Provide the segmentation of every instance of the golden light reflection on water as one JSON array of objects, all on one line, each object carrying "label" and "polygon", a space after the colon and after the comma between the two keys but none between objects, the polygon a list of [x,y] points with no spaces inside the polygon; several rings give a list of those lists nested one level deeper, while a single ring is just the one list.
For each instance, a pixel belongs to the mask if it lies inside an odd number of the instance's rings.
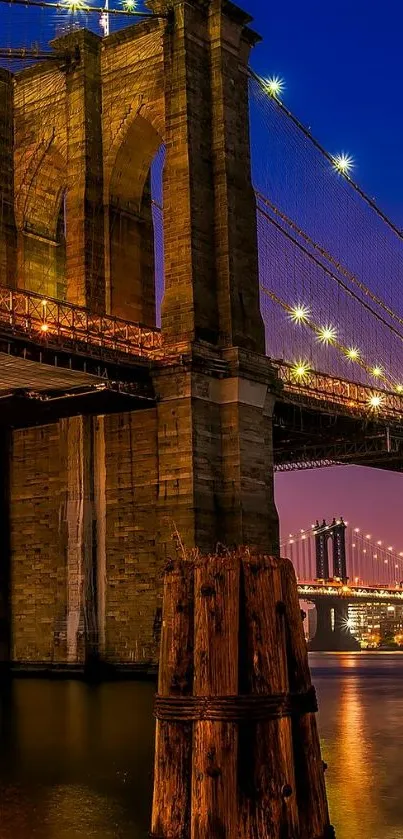
[{"label": "golden light reflection on water", "polygon": [[[334,769],[334,782],[330,804],[331,808],[343,823],[343,832],[350,837],[361,836],[362,820],[362,811],[366,810],[368,817],[366,828],[371,836],[373,831],[371,816],[374,806],[371,771],[372,764],[371,745],[367,740],[364,712],[361,702],[358,679],[352,675],[342,684],[340,696],[340,709],[335,721],[336,725],[332,765]],[[345,793],[348,785],[348,794]]]},{"label": "golden light reflection on water", "polygon": [[[134,839],[143,839],[149,827],[154,724],[152,717],[153,686],[136,683],[107,684],[94,689],[76,682],[17,681],[8,697],[0,698],[0,839]],[[334,654],[312,656],[313,678],[318,690],[320,731],[324,757],[328,764],[327,783],[332,820],[336,827],[337,839],[403,839],[403,655]]]},{"label": "golden light reflection on water", "polygon": [[319,667],[316,673],[314,664],[314,678],[318,691],[320,711],[319,720],[323,754],[328,766],[326,779],[332,821],[336,828],[336,839],[403,839],[403,802],[400,794],[403,778],[403,762],[400,756],[403,745],[403,682],[403,657],[386,658],[357,653],[318,656]]}]

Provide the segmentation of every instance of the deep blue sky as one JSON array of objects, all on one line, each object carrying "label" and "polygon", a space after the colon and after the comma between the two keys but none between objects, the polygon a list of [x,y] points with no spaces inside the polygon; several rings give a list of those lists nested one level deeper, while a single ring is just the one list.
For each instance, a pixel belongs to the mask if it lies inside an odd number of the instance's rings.
[{"label": "deep blue sky", "polygon": [[314,0],[279,2],[268,0],[243,0],[242,6],[254,16],[254,28],[265,38],[252,55],[252,65],[262,75],[276,74],[283,77],[287,86],[283,100],[330,152],[349,151],[355,158],[354,178],[403,227],[403,108],[402,104],[403,66],[403,5],[401,0],[340,0],[336,3]]}]

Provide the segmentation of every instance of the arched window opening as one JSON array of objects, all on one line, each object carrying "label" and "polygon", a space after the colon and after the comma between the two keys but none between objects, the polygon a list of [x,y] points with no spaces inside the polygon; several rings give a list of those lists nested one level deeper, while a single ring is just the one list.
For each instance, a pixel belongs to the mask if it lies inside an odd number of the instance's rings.
[{"label": "arched window opening", "polygon": [[137,114],[117,152],[109,183],[109,260],[107,257],[107,305],[110,312],[119,317],[153,327],[158,323],[163,286],[162,176],[164,157],[161,137],[148,121]]}]

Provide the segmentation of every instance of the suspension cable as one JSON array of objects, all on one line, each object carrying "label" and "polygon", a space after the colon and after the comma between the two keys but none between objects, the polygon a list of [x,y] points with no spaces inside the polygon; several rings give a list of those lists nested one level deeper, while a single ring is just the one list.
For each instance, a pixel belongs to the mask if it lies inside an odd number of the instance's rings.
[{"label": "suspension cable", "polygon": [[403,319],[386,304],[384,300],[371,291],[368,287],[346,268],[329,252],[317,243],[291,219],[277,208],[269,199],[260,192],[255,189],[255,194],[258,200],[265,204],[268,208],[315,250],[325,258],[353,284],[355,285],[376,304],[381,308],[394,320],[403,326]]},{"label": "suspension cable", "polygon": [[[295,115],[290,111],[278,97],[274,96],[270,96],[270,98],[280,110],[297,128],[325,158],[334,167],[334,159],[331,154],[327,151]],[[366,193],[362,189],[348,174],[344,173],[344,177],[346,180],[365,202],[388,226],[402,241],[403,239],[403,233]],[[268,95],[263,79],[249,67],[249,75],[251,79],[258,83],[262,91]],[[4,2],[7,0],[0,0]]]},{"label": "suspension cable", "polygon": [[393,333],[401,341],[403,341],[403,335],[378,312],[375,310],[348,286],[343,280],[338,277],[325,265],[288,231],[284,230],[284,227],[260,207],[257,207],[258,212],[307,256],[325,273],[333,280],[351,297],[370,313]]}]

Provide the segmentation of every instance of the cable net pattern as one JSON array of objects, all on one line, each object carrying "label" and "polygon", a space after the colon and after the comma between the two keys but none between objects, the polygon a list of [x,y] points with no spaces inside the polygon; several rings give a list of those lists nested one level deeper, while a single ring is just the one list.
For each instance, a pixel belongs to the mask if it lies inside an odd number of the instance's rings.
[{"label": "cable net pattern", "polygon": [[[336,169],[331,159],[275,98],[268,96],[258,81],[251,80],[251,124],[253,175],[257,196],[260,273],[262,290],[261,305],[267,333],[267,351],[270,356],[290,360],[304,359],[317,369],[339,376],[384,387],[399,385],[403,377],[403,237],[401,231],[347,178]],[[309,312],[309,320],[319,328],[334,327],[338,346],[321,344],[315,331],[306,325],[293,323],[286,309],[303,305]],[[365,364],[354,363],[346,358],[342,348],[357,348]],[[384,378],[370,375],[371,368],[383,368]]]}]

